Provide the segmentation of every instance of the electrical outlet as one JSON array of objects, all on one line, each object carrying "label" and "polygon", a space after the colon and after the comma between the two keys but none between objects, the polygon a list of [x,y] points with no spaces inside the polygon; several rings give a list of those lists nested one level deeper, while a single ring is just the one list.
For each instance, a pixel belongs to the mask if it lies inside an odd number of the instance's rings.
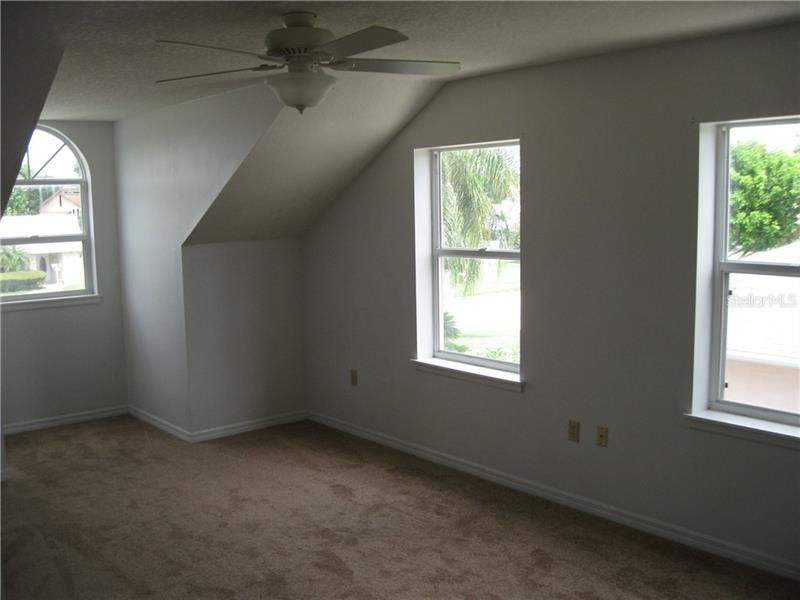
[{"label": "electrical outlet", "polygon": [[351,369],[350,372],[350,380],[351,386],[356,387],[358,386],[358,370],[356,369]]},{"label": "electrical outlet", "polygon": [[596,440],[596,445],[602,447],[608,447],[608,427],[601,425],[597,427]]},{"label": "electrical outlet", "polygon": [[579,443],[580,441],[580,421],[570,420],[568,423],[568,440],[572,442]]}]

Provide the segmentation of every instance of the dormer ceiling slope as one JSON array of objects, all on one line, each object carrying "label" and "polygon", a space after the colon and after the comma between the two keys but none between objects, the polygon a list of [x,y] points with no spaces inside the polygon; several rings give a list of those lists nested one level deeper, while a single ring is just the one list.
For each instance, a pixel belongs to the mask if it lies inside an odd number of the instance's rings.
[{"label": "dormer ceiling slope", "polygon": [[266,132],[221,192],[188,239],[189,244],[243,240],[274,239],[298,236],[314,220],[323,208],[337,197],[412,115],[425,105],[440,84],[422,80],[407,82],[348,73],[336,75],[342,86],[333,89],[323,104],[302,114],[290,108],[283,108]]}]

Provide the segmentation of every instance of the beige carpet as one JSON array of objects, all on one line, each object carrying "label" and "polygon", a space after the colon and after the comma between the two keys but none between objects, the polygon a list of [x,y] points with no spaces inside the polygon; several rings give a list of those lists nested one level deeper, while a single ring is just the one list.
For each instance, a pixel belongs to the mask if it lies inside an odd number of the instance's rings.
[{"label": "beige carpet", "polygon": [[7,437],[7,450],[12,479],[2,485],[2,578],[5,600],[229,599],[338,598],[662,599],[686,598],[733,600],[800,598],[800,585],[461,474],[306,421],[201,444],[187,444],[128,416]]}]

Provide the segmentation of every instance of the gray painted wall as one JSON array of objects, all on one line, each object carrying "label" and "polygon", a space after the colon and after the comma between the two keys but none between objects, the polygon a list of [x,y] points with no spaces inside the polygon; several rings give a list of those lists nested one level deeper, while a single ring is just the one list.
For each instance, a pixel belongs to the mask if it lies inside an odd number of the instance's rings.
[{"label": "gray painted wall", "polygon": [[255,85],[129,118],[117,123],[116,131],[120,210],[120,237],[125,305],[125,329],[130,404],[183,429],[192,430],[188,391],[188,373],[181,246],[191,231],[278,113],[280,106],[271,91],[262,85]]},{"label": "gray painted wall", "polygon": [[302,389],[302,312],[303,302],[302,247],[298,240],[279,240],[196,245],[184,247],[184,288],[189,366],[189,387],[192,406],[193,430],[198,431],[284,414],[304,408]]},{"label": "gray painted wall", "polygon": [[41,308],[30,310],[5,310],[2,314],[2,404],[3,426],[9,426],[28,421],[117,406],[126,404],[125,364],[120,290],[113,124],[101,122],[51,121],[45,123],[59,130],[75,143],[86,159],[91,173],[91,192],[94,214],[95,244],[100,301],[95,304]]},{"label": "gray painted wall", "polygon": [[[680,417],[691,404],[698,170],[698,122],[800,113],[800,28],[792,26],[616,54],[449,83],[305,235],[306,285],[306,373],[310,406],[313,411],[532,481],[739,545],[793,565],[800,559],[800,454],[790,449],[689,429]],[[408,360],[415,354],[412,152],[414,148],[514,138],[522,138],[523,258],[522,370],[527,386],[523,395],[416,371]],[[580,418],[587,434],[580,445],[566,442],[567,419]],[[598,423],[611,428],[608,449],[593,446],[590,433]],[[360,369],[360,387],[349,386],[348,368]]]}]

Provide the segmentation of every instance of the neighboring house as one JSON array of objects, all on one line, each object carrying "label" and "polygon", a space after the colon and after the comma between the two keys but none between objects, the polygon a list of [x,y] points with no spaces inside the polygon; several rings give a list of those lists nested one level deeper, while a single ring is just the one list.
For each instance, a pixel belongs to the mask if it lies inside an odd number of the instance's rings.
[{"label": "neighboring house", "polygon": [[40,214],[69,214],[76,215],[80,223],[81,211],[81,195],[79,189],[62,188],[44,201],[40,208]]},{"label": "neighboring house", "polygon": [[[39,215],[5,215],[0,222],[0,237],[5,238],[48,237],[58,235],[77,235],[81,233],[81,204],[80,191],[62,188],[42,202]],[[45,286],[52,285],[60,289],[84,285],[83,251],[81,242],[56,242],[16,246],[30,256],[29,270],[39,270],[46,273]]]},{"label": "neighboring house", "polygon": [[[725,399],[735,402],[749,403],[756,399],[759,405],[790,412],[797,411],[800,400],[800,288],[796,280],[782,278],[740,274],[731,279],[731,294],[728,307],[726,382]],[[784,246],[750,255],[745,260],[773,263],[794,263],[800,255],[800,239]]]}]

